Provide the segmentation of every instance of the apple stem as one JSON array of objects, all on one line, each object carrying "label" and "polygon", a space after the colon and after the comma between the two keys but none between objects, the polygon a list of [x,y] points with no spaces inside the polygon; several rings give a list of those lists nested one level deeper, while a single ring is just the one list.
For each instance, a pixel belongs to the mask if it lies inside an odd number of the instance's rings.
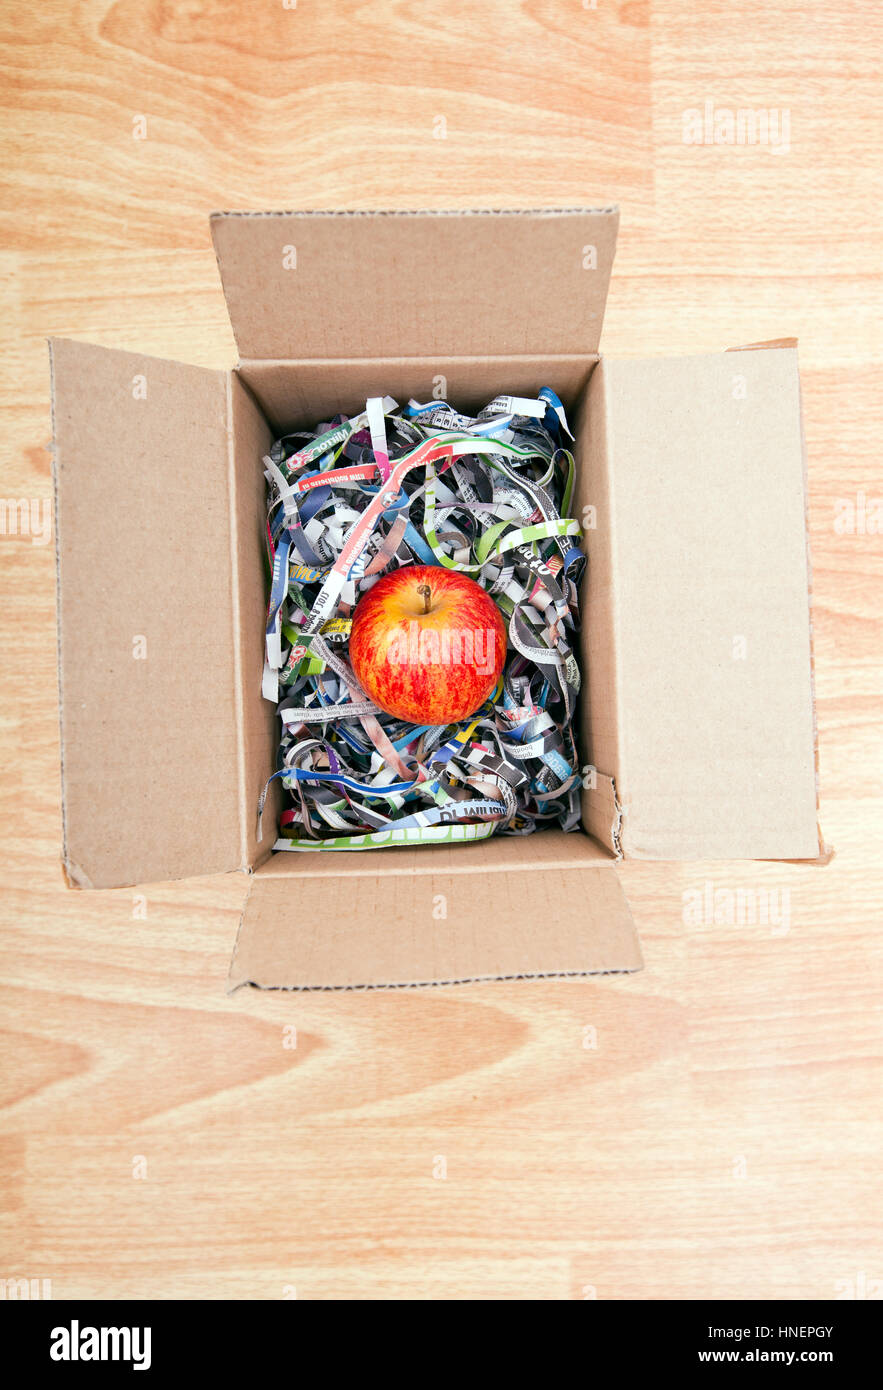
[{"label": "apple stem", "polygon": [[424,602],[424,614],[428,614],[430,611],[431,589],[430,584],[425,584],[418,586],[417,592],[423,596]]}]

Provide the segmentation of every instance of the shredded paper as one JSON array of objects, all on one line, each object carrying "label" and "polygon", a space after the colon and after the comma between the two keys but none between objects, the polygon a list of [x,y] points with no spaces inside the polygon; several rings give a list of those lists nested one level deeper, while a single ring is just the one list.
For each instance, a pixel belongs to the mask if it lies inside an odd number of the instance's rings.
[{"label": "shredded paper", "polygon": [[[276,706],[283,725],[277,773],[286,794],[275,850],[355,850],[393,845],[480,840],[493,834],[524,835],[550,824],[570,831],[578,826],[580,779],[573,723],[581,675],[571,646],[578,623],[578,590],[585,563],[578,522],[569,516],[575,474],[563,404],[546,387],[533,399],[499,395],[472,418],[439,401],[400,407],[390,397],[367,400],[365,412],[282,437],[264,460],[268,489],[267,537],[271,572],[263,692]],[[415,726],[380,711],[359,686],[347,657],[351,617],[357,601],[381,575],[412,564],[440,566],[467,574],[485,589],[501,610],[509,634],[503,676],[483,707],[458,726]]]}]

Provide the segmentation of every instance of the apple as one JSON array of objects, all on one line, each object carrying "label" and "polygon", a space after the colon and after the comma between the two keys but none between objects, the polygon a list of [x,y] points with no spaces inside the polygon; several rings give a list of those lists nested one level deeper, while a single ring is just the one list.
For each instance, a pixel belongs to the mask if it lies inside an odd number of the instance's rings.
[{"label": "apple", "polygon": [[405,566],[382,577],[355,605],[349,643],[349,656],[356,678],[372,701],[385,712],[418,725],[445,725],[465,719],[480,707],[495,688],[505,663],[507,636],[505,623],[499,608],[477,582],[456,571],[434,566]]}]

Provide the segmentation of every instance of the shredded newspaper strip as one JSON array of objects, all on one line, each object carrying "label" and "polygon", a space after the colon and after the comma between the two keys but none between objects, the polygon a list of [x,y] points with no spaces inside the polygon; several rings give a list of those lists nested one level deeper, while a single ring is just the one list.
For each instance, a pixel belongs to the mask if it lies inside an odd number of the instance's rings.
[{"label": "shredded newspaper strip", "polygon": [[[580,777],[573,723],[581,676],[571,643],[579,623],[578,592],[585,565],[578,522],[570,516],[575,467],[564,407],[553,391],[544,387],[535,399],[499,395],[472,418],[443,401],[411,402],[402,410],[391,397],[370,399],[363,413],[280,438],[263,461],[268,485],[267,541],[271,576],[262,694],[275,703],[282,723],[278,778],[287,793],[274,849],[348,851],[389,846],[479,840],[495,834],[524,835],[549,824],[573,831],[579,824]],[[482,708],[460,725],[414,726],[381,711],[360,688],[346,656],[352,614],[358,599],[384,574],[414,563],[461,571],[481,585],[500,608],[509,632],[503,677]]]}]

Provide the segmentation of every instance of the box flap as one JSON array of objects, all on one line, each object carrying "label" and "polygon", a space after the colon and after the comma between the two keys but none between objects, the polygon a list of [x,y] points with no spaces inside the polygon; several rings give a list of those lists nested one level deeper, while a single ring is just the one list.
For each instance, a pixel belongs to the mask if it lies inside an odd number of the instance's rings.
[{"label": "box flap", "polygon": [[[276,855],[253,876],[228,981],[231,990],[247,983],[266,988],[333,989],[400,987],[509,978],[582,975],[635,971],[643,965],[632,916],[611,860],[587,838],[544,832],[534,837],[542,852],[533,866],[526,862],[533,849],[518,839],[489,859],[481,852],[504,842],[446,849],[376,851],[357,855],[297,855],[297,865],[279,864],[296,856]],[[581,853],[568,854],[562,842],[579,838]]]},{"label": "box flap", "polygon": [[599,509],[597,534],[607,549],[605,586],[612,630],[616,717],[603,719],[605,769],[612,772],[622,808],[621,843],[626,858],[816,858],[818,850],[803,450],[797,356],[792,348],[674,359],[602,361],[589,384],[589,411],[606,418],[606,450],[588,455],[608,476],[598,482]]},{"label": "box flap", "polygon": [[597,351],[616,241],[617,208],[525,211],[215,213],[211,220],[212,235],[232,325],[241,359],[267,359],[592,352]]},{"label": "box flap", "polygon": [[64,340],[50,343],[52,363],[64,852],[68,881],[83,887],[108,887],[215,872],[242,865],[230,556],[230,509],[227,430],[229,374]]}]

